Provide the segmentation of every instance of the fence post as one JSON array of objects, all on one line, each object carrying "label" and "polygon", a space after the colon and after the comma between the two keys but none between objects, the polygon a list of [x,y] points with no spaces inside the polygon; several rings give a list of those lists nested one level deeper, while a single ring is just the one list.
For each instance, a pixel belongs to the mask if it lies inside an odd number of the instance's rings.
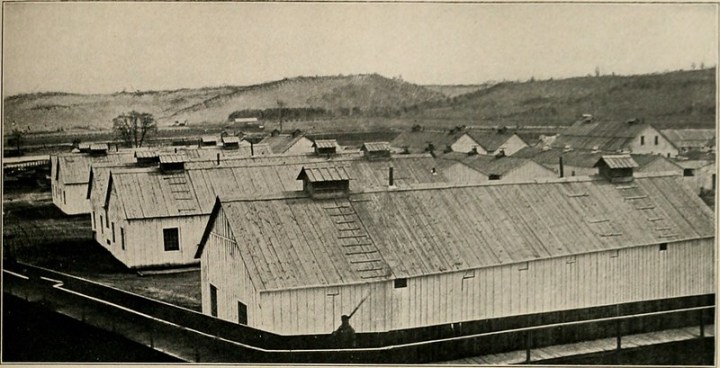
[{"label": "fence post", "polygon": [[526,363],[529,363],[531,360],[531,332],[532,331],[528,330],[526,332],[526,359]]},{"label": "fence post", "polygon": [[700,336],[698,337],[702,338],[705,336],[704,329],[703,313],[704,311],[705,310],[701,309],[697,312],[699,312],[699,318]]}]

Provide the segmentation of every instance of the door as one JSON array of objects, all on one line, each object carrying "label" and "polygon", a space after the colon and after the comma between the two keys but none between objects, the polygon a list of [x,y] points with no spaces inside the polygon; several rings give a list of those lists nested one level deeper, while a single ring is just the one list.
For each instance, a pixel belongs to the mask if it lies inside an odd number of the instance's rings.
[{"label": "door", "polygon": [[248,318],[247,313],[247,306],[243,303],[239,301],[238,302],[238,323],[240,324],[247,325]]},{"label": "door", "polygon": [[217,295],[217,289],[214,285],[210,284],[210,312],[213,317],[217,317],[218,316]]}]

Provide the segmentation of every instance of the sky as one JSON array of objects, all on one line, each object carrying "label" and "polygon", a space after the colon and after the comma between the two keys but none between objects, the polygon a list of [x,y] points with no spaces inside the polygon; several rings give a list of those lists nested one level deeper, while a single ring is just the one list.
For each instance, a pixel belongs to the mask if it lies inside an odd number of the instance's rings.
[{"label": "sky", "polygon": [[82,3],[4,3],[3,33],[3,95],[51,91],[87,93],[188,88],[225,85],[246,85],[299,76],[375,73],[420,84],[471,84],[489,81],[558,78],[594,74],[597,67],[601,74],[638,74],[691,68],[692,64],[716,65],[718,56],[718,12],[716,4],[595,4],[399,3]]}]

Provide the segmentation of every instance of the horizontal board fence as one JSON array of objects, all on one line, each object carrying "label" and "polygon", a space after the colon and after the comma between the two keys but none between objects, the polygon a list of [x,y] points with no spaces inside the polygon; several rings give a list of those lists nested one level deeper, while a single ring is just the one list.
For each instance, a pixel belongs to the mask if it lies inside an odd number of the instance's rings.
[{"label": "horizontal board fence", "polygon": [[9,265],[12,272],[4,274],[4,292],[32,302],[39,302],[48,308],[101,328],[112,331],[156,349],[188,361],[217,362],[310,362],[417,363],[438,361],[603,338],[616,337],[620,346],[623,335],[690,326],[712,324],[714,319],[714,296],[710,295],[585,309],[453,324],[412,330],[370,334],[358,334],[355,349],[337,349],[328,335],[282,336],[217,319],[196,312],[64,274],[31,266]]}]

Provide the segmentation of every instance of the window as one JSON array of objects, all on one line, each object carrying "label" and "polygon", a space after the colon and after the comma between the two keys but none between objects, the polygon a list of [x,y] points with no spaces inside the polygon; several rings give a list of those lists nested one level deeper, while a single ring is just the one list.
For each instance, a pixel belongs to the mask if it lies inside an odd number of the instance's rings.
[{"label": "window", "polygon": [[238,323],[240,324],[247,325],[247,306],[243,303],[239,301],[238,302]]},{"label": "window", "polygon": [[659,144],[659,138],[660,137],[656,136],[654,138],[654,144],[657,145]]},{"label": "window", "polygon": [[92,212],[91,221],[91,226],[94,231],[96,228],[96,215],[94,211]]},{"label": "window", "polygon": [[641,136],[640,139],[640,144],[643,145],[644,145],[645,141],[644,136]]},{"label": "window", "polygon": [[214,285],[210,284],[210,312],[211,316],[216,317],[218,316],[217,295],[217,289]]},{"label": "window", "polygon": [[406,288],[407,286],[407,280],[406,278],[402,278],[400,279],[395,279],[394,282],[394,287],[397,288]]},{"label": "window", "polygon": [[468,272],[467,270],[463,276],[464,281],[466,279],[474,278],[475,276],[475,271],[473,270],[469,270]]},{"label": "window", "polygon": [[571,176],[576,176],[576,171],[574,170],[571,171]]},{"label": "window", "polygon": [[500,175],[495,174],[491,174],[490,176],[489,174],[489,180],[500,180]]},{"label": "window", "polygon": [[178,228],[169,228],[163,229],[164,247],[165,251],[179,251],[179,237]]},{"label": "window", "polygon": [[528,270],[529,266],[529,264],[528,262],[524,262],[519,264],[518,269],[519,271],[523,271]]},{"label": "window", "polygon": [[66,204],[66,194],[64,190],[63,191],[63,204]]},{"label": "window", "polygon": [[611,250],[609,254],[610,258],[617,258],[619,254],[618,250]]},{"label": "window", "polygon": [[123,250],[125,250],[125,237],[124,228],[121,227],[120,230],[121,248]]},{"label": "window", "polygon": [[104,227],[102,226],[103,222],[103,217],[104,216],[100,215],[100,224],[101,234],[104,234]]},{"label": "window", "polygon": [[110,227],[110,223],[109,219],[108,212],[107,208],[105,208],[105,227],[108,228]]},{"label": "window", "polygon": [[690,177],[694,176],[694,170],[692,169],[684,169],[683,172],[683,176],[686,177]]},{"label": "window", "polygon": [[115,231],[114,222],[112,222],[112,242],[115,243],[116,241],[115,235]]},{"label": "window", "polygon": [[575,256],[571,256],[567,258],[566,263],[568,264],[572,264],[576,263],[576,258]]},{"label": "window", "polygon": [[663,252],[666,251],[667,251],[667,243],[661,243],[659,246],[659,251]]}]

